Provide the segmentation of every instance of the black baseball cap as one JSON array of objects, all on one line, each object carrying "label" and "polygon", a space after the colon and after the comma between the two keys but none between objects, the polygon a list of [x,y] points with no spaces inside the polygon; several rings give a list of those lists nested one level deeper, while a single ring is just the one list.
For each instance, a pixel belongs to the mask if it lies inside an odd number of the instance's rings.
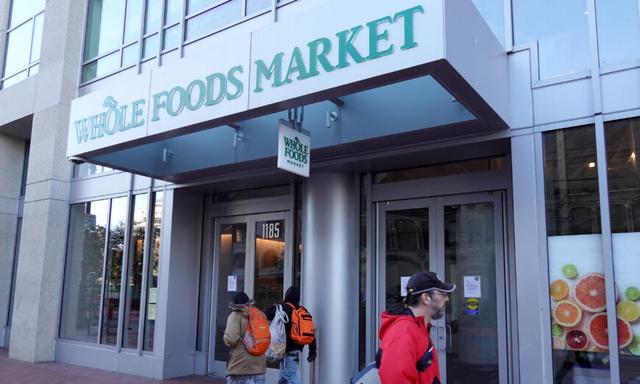
[{"label": "black baseball cap", "polygon": [[440,280],[437,274],[429,271],[425,272],[419,272],[414,274],[409,280],[406,287],[408,296],[428,292],[435,290],[447,293],[452,293],[455,289],[457,285],[446,283]]}]

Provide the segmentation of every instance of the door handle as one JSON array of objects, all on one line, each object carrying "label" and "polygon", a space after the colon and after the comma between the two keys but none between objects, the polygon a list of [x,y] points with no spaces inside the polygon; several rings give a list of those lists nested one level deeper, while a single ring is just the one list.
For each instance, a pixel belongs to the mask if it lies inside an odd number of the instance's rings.
[{"label": "door handle", "polygon": [[445,338],[448,333],[448,344],[445,349],[448,347],[448,348],[452,348],[453,344],[452,339],[452,328],[450,325],[446,324],[444,328],[445,328]]}]

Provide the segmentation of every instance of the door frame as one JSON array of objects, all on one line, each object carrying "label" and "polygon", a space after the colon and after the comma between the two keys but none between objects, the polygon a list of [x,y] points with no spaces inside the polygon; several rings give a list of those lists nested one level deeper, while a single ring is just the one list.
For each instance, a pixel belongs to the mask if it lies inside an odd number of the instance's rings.
[{"label": "door frame", "polygon": [[[436,211],[437,228],[444,228],[444,210],[446,206],[484,203],[489,202],[493,203],[494,220],[496,289],[497,313],[498,350],[499,382],[506,383],[509,376],[507,311],[508,307],[506,289],[506,269],[507,257],[505,244],[507,235],[503,212],[505,204],[504,193],[499,191],[492,192],[481,192],[469,194],[454,195],[437,198]],[[442,332],[446,346],[445,352],[452,335],[447,335],[446,317],[440,320],[443,324],[442,328],[438,327],[438,333]],[[438,249],[444,255],[445,233],[443,229],[436,233]],[[444,263],[436,263],[437,273],[441,276],[446,276]],[[443,381],[446,384],[446,369],[441,369]],[[446,367],[447,354],[443,353],[443,366]]]},{"label": "door frame", "polygon": [[[508,317],[507,313],[509,309],[508,296],[506,291],[508,278],[507,271],[508,256],[507,251],[508,226],[504,215],[507,203],[505,191],[496,190],[401,200],[375,202],[375,277],[377,289],[375,296],[375,330],[380,328],[380,319],[379,315],[386,305],[386,212],[407,209],[427,208],[429,213],[429,270],[436,272],[440,276],[445,276],[444,249],[444,206],[489,202],[493,203],[495,244],[497,318],[499,379],[499,383],[507,383],[510,376],[509,339]],[[433,340],[439,352],[439,357],[441,364],[441,377],[446,384],[446,349],[451,339],[447,337],[446,316],[433,322],[433,327],[436,331]],[[375,348],[377,349],[379,341],[375,339]]]},{"label": "door frame", "polygon": [[[294,229],[293,213],[291,209],[259,213],[211,217],[211,231],[213,235],[211,241],[211,250],[213,254],[212,262],[213,264],[209,294],[210,296],[209,317],[206,328],[208,332],[207,341],[207,374],[219,377],[226,377],[226,362],[215,360],[215,334],[212,330],[216,327],[218,296],[218,285],[221,278],[219,274],[220,246],[219,238],[221,225],[235,223],[247,223],[246,237],[245,282],[244,290],[253,298],[255,273],[255,224],[260,221],[271,220],[284,220],[285,226],[285,255],[283,291],[293,283]],[[278,372],[274,369],[267,369],[267,380],[277,378]]]}]

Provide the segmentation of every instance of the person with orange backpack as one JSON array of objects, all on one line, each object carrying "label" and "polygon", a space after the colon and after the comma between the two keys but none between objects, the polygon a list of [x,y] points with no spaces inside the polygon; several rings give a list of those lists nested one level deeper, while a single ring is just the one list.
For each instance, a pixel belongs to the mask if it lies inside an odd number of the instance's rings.
[{"label": "person with orange backpack", "polygon": [[240,291],[235,296],[233,302],[229,306],[232,311],[228,318],[223,338],[225,345],[231,348],[230,356],[227,365],[226,384],[265,384],[266,354],[270,341],[269,324],[263,312],[259,310],[244,292]]},{"label": "person with orange backpack", "polygon": [[[284,301],[281,306],[282,309],[286,314],[289,321],[285,323],[285,329],[287,337],[286,346],[286,352],[284,357],[280,363],[280,378],[278,384],[300,384],[301,382],[297,372],[300,360],[300,356],[305,345],[308,345],[308,354],[307,361],[310,363],[314,361],[316,357],[316,348],[315,331],[312,317],[306,309],[299,304],[300,300],[300,292],[299,288],[295,286],[291,286],[286,290]],[[265,313],[270,322],[275,318],[279,304],[276,304],[269,308]]]}]

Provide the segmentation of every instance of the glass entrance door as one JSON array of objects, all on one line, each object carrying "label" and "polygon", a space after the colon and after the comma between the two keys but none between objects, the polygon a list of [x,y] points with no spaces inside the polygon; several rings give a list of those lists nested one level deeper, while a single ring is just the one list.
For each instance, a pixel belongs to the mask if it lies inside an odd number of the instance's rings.
[{"label": "glass entrance door", "polygon": [[378,264],[380,293],[378,297],[378,313],[401,302],[408,277],[420,270],[433,270],[446,281],[456,283],[457,289],[451,295],[444,318],[433,321],[432,340],[438,350],[443,382],[448,384],[505,383],[507,378],[506,350],[507,338],[504,274],[504,241],[501,192],[378,203]]},{"label": "glass entrance door", "polygon": [[225,367],[229,354],[229,348],[225,346],[223,338],[227,318],[230,313],[229,305],[237,292],[244,291],[255,303],[258,308],[264,310],[272,304],[282,300],[285,289],[292,284],[292,258],[289,253],[292,233],[287,222],[288,212],[220,218],[215,220],[215,228],[214,283],[210,357],[209,372],[214,375],[224,377]]}]

